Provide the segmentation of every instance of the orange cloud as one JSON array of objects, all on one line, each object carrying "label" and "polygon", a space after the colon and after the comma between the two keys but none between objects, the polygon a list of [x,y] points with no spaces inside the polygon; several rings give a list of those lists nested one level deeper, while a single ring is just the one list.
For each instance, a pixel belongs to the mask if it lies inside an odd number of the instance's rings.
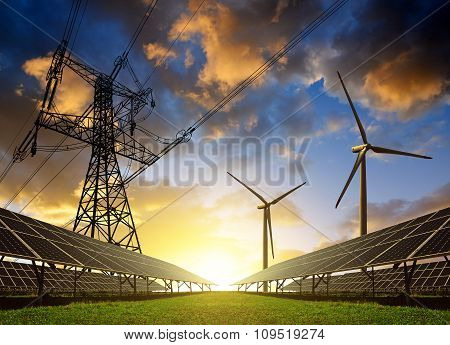
[{"label": "orange cloud", "polygon": [[442,93],[447,86],[445,80],[442,76],[436,75],[428,68],[419,64],[413,57],[412,52],[407,52],[399,55],[395,58],[382,64],[366,74],[363,89],[369,96],[376,107],[382,110],[392,112],[399,112],[399,117],[405,119],[415,115],[410,113],[414,108],[426,105],[431,102]]},{"label": "orange cloud", "polygon": [[[58,109],[61,113],[74,114],[78,114],[85,110],[86,106],[91,102],[93,95],[93,88],[87,84],[78,76],[68,68],[64,69],[63,82],[58,87],[55,100]],[[51,56],[47,56],[43,57],[38,57],[25,61],[22,67],[25,73],[37,79],[42,89],[45,89],[47,83],[46,79],[48,70],[50,66],[52,58]]]},{"label": "orange cloud", "polygon": [[177,56],[177,54],[172,50],[168,51],[167,48],[162,45],[158,43],[149,43],[144,45],[144,52],[148,60],[156,60],[155,64],[157,65],[155,66],[160,66],[161,64],[169,59],[178,57]]},{"label": "orange cloud", "polygon": [[191,51],[188,49],[185,54],[185,59],[184,64],[186,68],[187,68],[191,67],[194,63],[194,57]]},{"label": "orange cloud", "polygon": [[[230,8],[216,1],[208,1],[193,19],[180,38],[181,41],[198,40],[201,47],[206,57],[206,61],[198,75],[196,85],[202,89],[214,87],[221,93],[225,93],[248,76],[265,61],[264,54],[274,52],[284,38],[269,44],[260,44],[250,35],[243,35],[242,30],[250,30],[245,25]],[[191,13],[185,13],[180,16],[172,26],[169,35],[169,39],[174,39],[183,28],[190,17]],[[200,92],[189,97],[197,102],[209,106],[211,94]],[[198,2],[190,0],[189,5],[191,11],[195,10]],[[259,83],[263,82],[262,78]]]}]

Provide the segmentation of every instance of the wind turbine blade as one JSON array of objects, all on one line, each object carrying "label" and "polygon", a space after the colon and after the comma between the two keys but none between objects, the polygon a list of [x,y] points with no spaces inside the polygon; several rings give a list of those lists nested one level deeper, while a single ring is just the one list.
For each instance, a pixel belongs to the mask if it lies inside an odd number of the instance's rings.
[{"label": "wind turbine blade", "polygon": [[343,189],[335,206],[337,208],[348,187],[358,168],[364,158],[365,154],[367,151],[368,150],[364,148],[364,149],[360,151],[354,165],[350,175]]},{"label": "wind turbine blade", "polygon": [[401,155],[405,156],[409,156],[419,158],[428,159],[432,159],[432,157],[406,152],[390,149],[381,147],[373,146],[371,148],[374,152],[378,153],[387,154]]},{"label": "wind turbine blade", "polygon": [[364,143],[368,145],[368,142],[366,134],[363,126],[360,120],[356,110],[351,99],[349,94],[338,70],[337,73],[345,93],[353,113],[356,121]]},{"label": "wind turbine blade", "polygon": [[267,201],[259,194],[244,183],[234,176],[229,172],[227,172],[229,175],[239,183],[242,185],[253,194],[260,200],[265,204],[267,204]]},{"label": "wind turbine blade", "polygon": [[277,203],[290,194],[301,187],[307,183],[305,182],[285,193],[279,197],[273,200],[270,204],[273,205]]},{"label": "wind turbine blade", "polygon": [[272,231],[271,216],[270,207],[269,207],[264,211],[267,212],[267,219],[269,231],[270,238],[271,244],[272,256],[274,260],[274,256],[273,239]]}]

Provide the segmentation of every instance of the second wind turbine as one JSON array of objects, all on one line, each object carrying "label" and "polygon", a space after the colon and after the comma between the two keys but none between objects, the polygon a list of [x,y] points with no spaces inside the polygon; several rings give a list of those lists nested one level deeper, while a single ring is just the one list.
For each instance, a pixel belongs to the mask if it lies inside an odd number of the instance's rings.
[{"label": "second wind turbine", "polygon": [[248,186],[230,173],[228,172],[230,176],[242,185],[259,199],[263,204],[256,207],[263,210],[263,269],[266,269],[268,266],[268,233],[269,231],[271,246],[272,256],[274,259],[274,251],[273,244],[272,229],[270,207],[274,205],[302,186],[306,184],[305,182],[294,188],[270,202],[266,201],[262,196]]}]

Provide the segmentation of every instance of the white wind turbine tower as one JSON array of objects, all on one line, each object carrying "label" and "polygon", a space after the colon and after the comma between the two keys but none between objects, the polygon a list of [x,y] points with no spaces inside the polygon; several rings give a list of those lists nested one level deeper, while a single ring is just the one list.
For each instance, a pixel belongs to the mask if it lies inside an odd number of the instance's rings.
[{"label": "white wind turbine tower", "polygon": [[359,166],[360,166],[360,236],[367,234],[367,193],[366,170],[366,161],[365,157],[367,152],[371,150],[376,153],[399,155],[427,159],[432,159],[431,157],[385,148],[371,145],[368,141],[364,128],[360,120],[356,110],[339,72],[337,72],[339,78],[353,113],[363,141],[362,145],[352,147],[352,152],[358,154],[355,163],[348,179],[340,195],[335,207],[337,208]]},{"label": "white wind turbine tower", "polygon": [[[270,207],[274,205],[302,186],[306,184],[305,182],[287,192],[270,202],[266,201],[262,196],[248,186],[230,173],[228,172],[230,176],[242,185],[259,199],[263,204],[256,207],[263,210],[263,269],[266,269],[268,266],[268,229],[269,231],[271,246],[272,256],[274,259],[274,251],[273,244],[272,229]],[[263,291],[267,293],[267,285],[265,282],[263,286]]]}]

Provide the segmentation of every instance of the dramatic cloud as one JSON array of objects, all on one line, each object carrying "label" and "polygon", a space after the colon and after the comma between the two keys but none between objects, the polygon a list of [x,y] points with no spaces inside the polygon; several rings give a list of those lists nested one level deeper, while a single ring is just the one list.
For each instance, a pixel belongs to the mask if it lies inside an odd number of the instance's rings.
[{"label": "dramatic cloud", "polygon": [[[299,27],[318,11],[318,5],[310,1],[306,1],[297,7],[309,14],[301,18],[296,17],[291,13],[282,21],[278,21],[279,16],[284,12],[290,3],[285,1],[253,2],[242,4],[227,1],[223,2],[213,0],[205,3],[201,9],[186,28],[184,34],[180,37],[180,41],[187,42],[199,47],[204,55],[205,61],[194,77],[194,82],[189,91],[183,93],[186,97],[206,107],[212,106],[216,100],[256,70],[265,60],[282,46],[292,34]],[[183,28],[198,5],[198,1],[189,1],[189,12],[181,14],[172,26],[168,36],[169,41],[174,39]],[[254,86],[262,85],[268,77],[263,76],[255,82]],[[280,60],[281,68],[289,61],[286,57]]]},{"label": "dramatic cloud", "polygon": [[[354,99],[372,108],[387,112],[395,112],[401,120],[409,120],[423,115],[425,111],[438,104],[448,102],[450,79],[448,40],[446,30],[450,8],[446,6],[422,23],[417,23],[446,2],[438,0],[425,2],[417,1],[363,1],[352,7],[353,20],[348,18],[337,27],[331,38],[326,37],[318,44],[316,49],[310,49],[300,69],[314,80],[324,75],[327,87],[336,80],[336,68],[344,75],[360,65],[362,66],[347,78],[346,82]],[[384,50],[387,45],[416,24],[419,24],[405,36]],[[320,47],[325,48],[322,54],[317,50]],[[378,50],[381,54],[371,58]]]},{"label": "dramatic cloud", "polygon": [[[230,8],[216,1],[212,1],[207,3],[203,9],[192,21],[181,38],[181,40],[186,41],[196,35],[200,35],[200,44],[206,56],[206,62],[203,67],[198,76],[198,85],[204,88],[215,85],[223,92],[234,86],[253,71],[258,66],[263,62],[261,50],[255,51],[253,44],[245,39],[240,39],[238,33],[242,27],[238,19]],[[175,38],[185,25],[189,17],[189,13],[181,16],[177,22],[175,22],[169,34],[170,39]],[[192,0],[190,4],[195,3]]]},{"label": "dramatic cloud", "polygon": [[437,71],[429,70],[428,64],[420,66],[421,61],[416,61],[416,55],[412,51],[400,54],[392,61],[388,61],[378,66],[373,70],[368,72],[365,77],[363,89],[366,94],[370,95],[370,99],[371,103],[381,110],[389,112],[399,112],[401,118],[406,119],[411,116],[420,115],[419,111],[431,105],[446,93],[449,85],[449,80],[445,80]]}]

